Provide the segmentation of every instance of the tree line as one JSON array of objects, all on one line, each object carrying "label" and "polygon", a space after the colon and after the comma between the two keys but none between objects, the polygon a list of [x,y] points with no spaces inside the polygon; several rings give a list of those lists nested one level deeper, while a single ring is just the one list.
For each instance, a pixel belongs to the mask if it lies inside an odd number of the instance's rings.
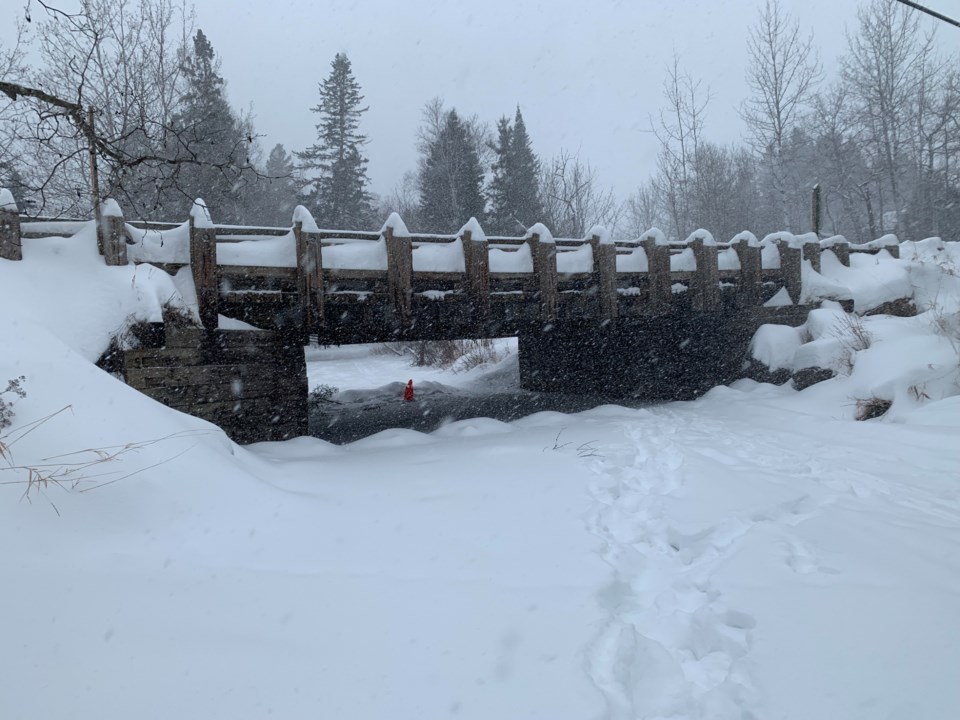
[{"label": "tree line", "polygon": [[666,68],[662,110],[649,122],[661,146],[654,175],[623,201],[602,184],[590,162],[565,149],[545,160],[536,154],[519,106],[492,126],[477,116],[467,116],[436,98],[425,104],[416,143],[420,159],[391,193],[377,198],[370,190],[363,117],[368,107],[347,55],[337,53],[318,89],[315,143],[291,152],[278,143],[263,157],[251,116],[231,107],[215,50],[186,7],[171,0],[85,0],[78,14],[53,12],[40,22],[37,69],[26,67],[27,27],[21,26],[20,42],[0,51],[0,89],[8,99],[0,108],[0,184],[11,188],[23,209],[75,215],[90,210],[90,147],[101,168],[101,196],[115,196],[130,213],[148,219],[180,218],[192,198],[203,196],[218,222],[288,225],[294,205],[306,204],[322,227],[373,228],[391,211],[399,211],[412,230],[449,233],[474,216],[490,234],[515,235],[542,221],[558,236],[583,237],[594,224],[603,224],[620,237],[635,237],[654,225],[681,239],[700,226],[723,238],[745,229],[759,233],[810,230],[810,190],[818,183],[823,193],[821,232],[860,241],[893,231],[911,239],[935,234],[960,239],[960,62],[937,51],[934,34],[917,13],[893,0],[873,0],[860,8],[836,76],[827,83],[812,34],[805,34],[777,0],[767,0],[748,31],[747,95],[740,108],[745,140],[724,146],[706,138],[711,90],[685,71],[678,56]]}]

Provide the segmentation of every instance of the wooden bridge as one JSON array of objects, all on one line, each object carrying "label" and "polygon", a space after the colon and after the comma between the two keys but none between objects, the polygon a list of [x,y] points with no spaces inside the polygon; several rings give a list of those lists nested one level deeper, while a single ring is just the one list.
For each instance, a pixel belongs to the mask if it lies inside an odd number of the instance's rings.
[{"label": "wooden bridge", "polygon": [[[803,273],[819,270],[826,257],[848,266],[851,253],[899,250],[894,238],[857,246],[838,238],[776,234],[759,241],[747,232],[728,242],[715,242],[707,231],[696,231],[685,242],[669,242],[656,231],[629,242],[611,242],[600,228],[585,239],[554,239],[543,225],[534,226],[525,237],[486,237],[474,219],[451,235],[408,233],[400,218],[393,214],[380,231],[320,230],[306,211],[298,207],[291,227],[241,227],[213,224],[200,200],[185,223],[126,222],[114,203],[105,206],[97,241],[107,264],[150,263],[173,274],[188,266],[196,288],[200,322],[209,334],[196,336],[206,350],[184,354],[184,345],[147,349],[130,359],[138,368],[205,365],[206,369],[185,394],[202,399],[196,387],[220,372],[236,372],[236,340],[216,331],[220,314],[278,333],[277,348],[303,345],[312,334],[323,344],[516,336],[520,337],[521,383],[531,390],[569,390],[571,376],[583,391],[667,399],[687,397],[734,378],[742,365],[748,339],[762,322],[801,324],[806,316]],[[79,223],[21,218],[9,208],[0,211],[0,257],[19,260],[21,239],[76,232]],[[169,384],[185,383],[168,372],[155,396],[172,404]],[[282,353],[285,372],[306,376],[291,364],[290,353]],[[235,348],[228,359],[217,348]],[[180,407],[192,412],[196,400]]]}]

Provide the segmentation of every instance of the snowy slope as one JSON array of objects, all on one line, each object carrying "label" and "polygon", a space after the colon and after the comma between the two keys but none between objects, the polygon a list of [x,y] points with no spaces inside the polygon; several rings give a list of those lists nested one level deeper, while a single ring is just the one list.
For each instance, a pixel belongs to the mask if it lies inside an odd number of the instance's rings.
[{"label": "snowy slope", "polygon": [[[0,471],[0,572],[4,611],[0,617],[0,718],[436,718],[950,718],[960,715],[960,442],[960,389],[938,384],[941,398],[904,400],[897,394],[927,352],[941,353],[954,277],[939,266],[909,266],[919,291],[939,298],[930,315],[866,322],[877,341],[854,356],[852,373],[800,391],[743,381],[694,401],[635,411],[608,405],[579,415],[544,413],[510,424],[482,419],[453,423],[429,436],[395,429],[341,448],[308,438],[240,448],[211,425],[163,408],[91,365],[110,329],[130,314],[150,314],[158,286],[137,290],[128,267],[70,273],[57,265],[62,254],[90,250],[27,240],[23,264],[0,261],[0,307],[18,309],[0,314],[0,382],[23,373],[28,397],[16,403],[14,462],[55,468],[96,454],[58,455],[149,440],[74,477],[78,486],[34,489],[25,503],[23,473]],[[895,404],[887,418],[859,423],[850,420],[855,394],[881,389],[891,386]],[[26,436],[26,424],[70,405]],[[61,279],[34,289],[21,275]]]}]

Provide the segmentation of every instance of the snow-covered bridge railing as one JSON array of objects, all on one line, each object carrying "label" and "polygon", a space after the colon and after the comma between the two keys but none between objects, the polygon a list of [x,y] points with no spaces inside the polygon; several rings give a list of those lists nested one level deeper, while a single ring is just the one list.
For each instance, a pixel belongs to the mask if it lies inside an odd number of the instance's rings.
[{"label": "snow-covered bridge railing", "polygon": [[[205,327],[215,327],[220,313],[263,327],[299,327],[333,341],[348,342],[406,337],[437,338],[494,333],[505,334],[556,323],[603,326],[622,319],[686,313],[710,313],[730,309],[804,302],[804,272],[819,272],[822,261],[849,265],[850,253],[887,251],[895,255],[899,248],[893,235],[865,245],[852,245],[839,237],[822,240],[813,235],[774,234],[760,240],[744,232],[727,242],[716,242],[708,231],[698,230],[683,242],[671,242],[655,229],[630,242],[613,242],[597,227],[584,239],[553,238],[547,228],[537,224],[523,237],[487,237],[473,218],[456,233],[447,235],[409,233],[400,218],[393,214],[380,231],[320,230],[306,209],[298,208],[289,228],[245,227],[214,224],[201,200],[197,201],[187,223],[124,222],[115,203],[104,204],[100,248],[109,264],[151,263],[174,274],[189,266],[195,284],[201,318]],[[20,218],[8,203],[0,213],[0,256],[14,258],[21,238],[76,232],[78,222]]]}]

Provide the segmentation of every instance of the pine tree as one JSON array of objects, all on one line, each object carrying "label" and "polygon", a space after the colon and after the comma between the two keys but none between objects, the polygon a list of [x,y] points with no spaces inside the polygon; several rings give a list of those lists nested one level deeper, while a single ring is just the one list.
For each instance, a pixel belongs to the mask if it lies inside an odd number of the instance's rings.
[{"label": "pine tree", "polygon": [[451,232],[458,228],[472,216],[483,222],[485,214],[485,202],[482,192],[483,173],[476,148],[470,138],[466,128],[453,109],[447,114],[443,127],[428,148],[420,169],[421,220],[425,230],[435,232]]},{"label": "pine tree", "polygon": [[298,155],[305,170],[318,171],[308,180],[313,184],[312,203],[315,217],[322,226],[340,228],[357,228],[369,223],[373,216],[370,193],[366,189],[369,182],[366,172],[367,160],[360,150],[368,140],[359,130],[360,117],[369,108],[360,106],[363,100],[359,85],[352,74],[351,63],[345,54],[338,52],[331,64],[331,72],[320,86],[320,104],[311,110],[320,115],[320,122],[316,127],[318,134],[317,143]]},{"label": "pine tree", "polygon": [[494,148],[497,157],[493,167],[493,176],[488,193],[491,202],[490,225],[493,232],[500,234],[516,234],[533,224],[543,219],[543,210],[539,195],[540,162],[533,152],[521,113],[518,106],[512,127],[506,116],[498,122],[498,140]]},{"label": "pine tree", "polygon": [[286,226],[290,224],[293,210],[298,201],[298,191],[301,184],[297,178],[294,160],[281,144],[276,144],[269,154],[263,172],[263,176],[257,187],[257,215],[256,222],[273,225]]},{"label": "pine tree", "polygon": [[497,140],[493,147],[495,158],[492,169],[493,175],[487,193],[490,204],[490,210],[488,224],[491,231],[496,234],[505,235],[510,233],[514,228],[510,218],[510,199],[513,193],[511,185],[512,175],[511,168],[512,140],[513,130],[507,117],[503,116],[497,123]]},{"label": "pine tree", "polygon": [[248,155],[253,133],[248,124],[235,115],[225,95],[225,86],[212,45],[202,31],[198,30],[193,39],[193,52],[184,56],[183,71],[186,81],[186,91],[173,121],[172,153],[175,159],[199,162],[174,165],[176,194],[167,198],[168,211],[182,214],[184,202],[200,197],[204,199],[218,222],[233,223],[245,219],[244,183],[253,177]]}]

